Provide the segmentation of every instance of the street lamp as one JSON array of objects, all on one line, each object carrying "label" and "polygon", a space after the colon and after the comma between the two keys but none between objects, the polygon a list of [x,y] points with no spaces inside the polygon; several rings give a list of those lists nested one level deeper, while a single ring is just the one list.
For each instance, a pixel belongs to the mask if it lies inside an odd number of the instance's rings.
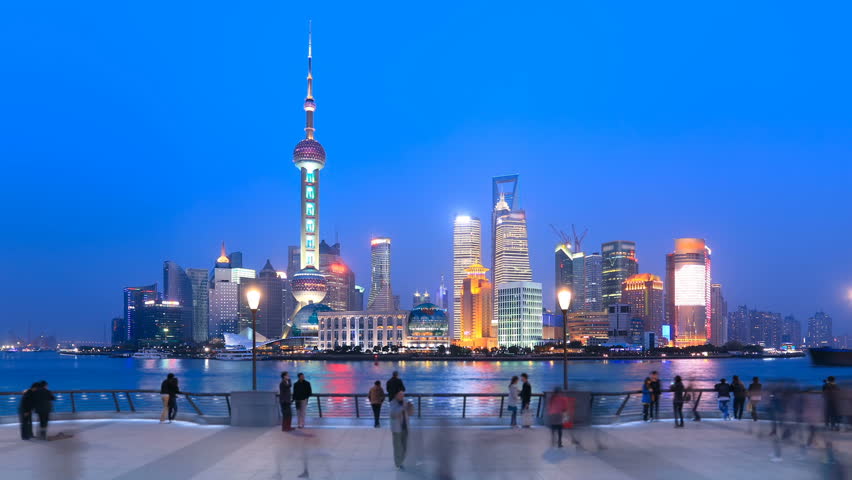
[{"label": "street lamp", "polygon": [[252,390],[257,391],[256,370],[256,316],[259,306],[260,297],[261,295],[259,290],[254,289],[247,291],[247,298],[252,315]]},{"label": "street lamp", "polygon": [[563,314],[563,390],[567,391],[568,385],[568,367],[567,336],[567,316],[571,301],[572,295],[571,289],[563,288],[557,292],[558,303]]}]

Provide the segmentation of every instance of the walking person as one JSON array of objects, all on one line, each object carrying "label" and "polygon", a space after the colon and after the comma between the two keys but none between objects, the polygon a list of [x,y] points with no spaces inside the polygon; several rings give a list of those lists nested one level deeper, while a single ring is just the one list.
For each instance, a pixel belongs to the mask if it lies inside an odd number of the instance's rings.
[{"label": "walking person", "polygon": [[839,388],[835,382],[835,376],[829,376],[822,387],[824,406],[825,426],[827,430],[836,431],[840,431],[838,407]]},{"label": "walking person", "polygon": [[394,371],[391,378],[386,382],[386,385],[388,400],[390,402],[394,400],[398,391],[406,390],[405,389],[403,382],[399,377],[398,371]]},{"label": "walking person", "polygon": [[293,400],[296,404],[297,414],[298,428],[302,429],[305,425],[305,420],[308,400],[312,393],[310,382],[306,381],[303,373],[298,373],[296,382],[293,387]]},{"label": "walking person", "polygon": [[507,408],[511,413],[510,426],[514,429],[519,428],[517,421],[518,406],[520,401],[520,390],[518,386],[519,378],[518,376],[513,376],[508,387],[508,393]]},{"label": "walking person", "polygon": [[523,428],[531,428],[532,420],[532,416],[530,410],[530,406],[532,395],[532,388],[527,373],[521,373],[522,386],[520,394],[521,404],[521,411]]},{"label": "walking person", "polygon": [[650,409],[652,419],[657,420],[659,419],[659,406],[662,394],[661,382],[657,371],[652,371],[650,376],[651,380],[651,387],[652,393]]},{"label": "walking person", "polygon": [[32,386],[23,392],[18,412],[21,430],[21,438],[24,440],[30,440],[33,436],[33,429],[32,414],[35,407],[34,398],[35,391],[39,389],[40,385],[37,381],[31,385]]},{"label": "walking person", "polygon": [[714,389],[717,393],[718,404],[724,420],[730,420],[729,406],[731,393],[732,389],[730,384],[726,383],[726,379],[722,378],[719,383],[714,386]]},{"label": "walking person", "polygon": [[385,393],[379,380],[375,380],[373,387],[368,391],[368,399],[371,405],[374,417],[374,428],[380,428],[380,417],[382,405],[385,398]]},{"label": "walking person", "polygon": [[404,389],[398,391],[390,402],[390,425],[392,434],[394,458],[394,464],[398,470],[403,470],[408,447],[409,421],[410,416],[413,412],[413,404],[405,402],[404,393]]},{"label": "walking person", "polygon": [[563,448],[563,444],[562,440],[563,434],[563,425],[565,416],[568,412],[568,404],[567,399],[563,394],[560,387],[556,387],[553,392],[547,406],[547,418],[551,433],[551,447]]},{"label": "walking person", "polygon": [[292,399],[292,393],[291,391],[292,385],[289,373],[285,371],[281,375],[281,381],[279,384],[279,401],[282,417],[282,431],[292,431],[292,411],[291,407]]},{"label": "walking person", "polygon": [[50,413],[52,410],[52,404],[55,398],[48,388],[48,383],[43,380],[39,383],[39,387],[33,393],[33,405],[39,419],[39,438],[43,440],[47,440],[47,432]]},{"label": "walking person", "polygon": [[161,384],[161,389],[160,393],[163,406],[161,413],[160,422],[161,424],[166,423],[169,415],[169,403],[170,397],[169,393],[170,389],[170,383],[174,377],[174,373],[169,373],[166,378]]},{"label": "walking person", "polygon": [[762,385],[759,381],[759,377],[753,377],[753,382],[749,385],[747,394],[749,402],[749,408],[752,419],[755,423],[758,419],[758,406],[762,398]]},{"label": "walking person", "polygon": [[684,428],[683,405],[687,396],[685,387],[680,376],[676,376],[670,390],[673,394],[673,408],[675,423],[675,428]]},{"label": "walking person", "polygon": [[738,420],[742,419],[743,412],[747,396],[747,390],[745,385],[737,375],[733,375],[731,386],[733,394],[733,398],[734,418]]},{"label": "walking person", "polygon": [[642,391],[643,417],[643,421],[647,422],[652,419],[651,409],[653,392],[651,384],[651,377],[646,377],[643,382]]},{"label": "walking person", "polygon": [[177,395],[180,393],[178,379],[175,375],[169,383],[168,393],[169,397],[168,406],[169,406],[168,413],[168,422],[171,423],[176,417],[178,409],[177,404]]}]

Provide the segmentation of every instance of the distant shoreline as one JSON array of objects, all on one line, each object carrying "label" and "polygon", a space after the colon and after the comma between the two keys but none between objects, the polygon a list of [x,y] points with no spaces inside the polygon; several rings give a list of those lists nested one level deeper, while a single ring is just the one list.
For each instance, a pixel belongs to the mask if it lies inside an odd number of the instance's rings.
[{"label": "distant shoreline", "polygon": [[[449,356],[429,356],[398,354],[385,355],[355,354],[300,354],[296,355],[281,355],[264,357],[264,360],[321,360],[344,361],[380,361],[384,362],[393,361],[488,361],[492,362],[507,361],[550,361],[561,362],[564,357],[557,355],[498,356],[473,356],[469,357]],[[804,353],[798,354],[776,355],[750,355],[746,356],[724,355],[692,356],[666,356],[660,355],[644,356],[630,355],[605,357],[601,356],[568,356],[569,361],[602,361],[625,360],[687,360],[710,359],[753,359],[776,358],[798,358],[805,357]]]}]

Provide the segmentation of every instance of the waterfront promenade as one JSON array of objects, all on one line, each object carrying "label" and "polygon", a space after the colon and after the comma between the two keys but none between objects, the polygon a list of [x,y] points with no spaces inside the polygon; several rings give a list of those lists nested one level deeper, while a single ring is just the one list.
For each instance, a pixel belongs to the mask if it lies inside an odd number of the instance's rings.
[{"label": "waterfront promenade", "polygon": [[[0,425],[0,458],[4,478],[87,479],[296,479],[307,463],[309,476],[315,479],[437,479],[439,465],[447,465],[456,479],[541,479],[564,478],[624,479],[680,479],[705,480],[746,478],[799,479],[850,478],[836,475],[838,465],[826,464],[821,439],[818,448],[803,451],[785,442],[782,462],[770,462],[771,441],[747,432],[756,425],[751,422],[704,421],[699,423],[688,422],[685,429],[674,429],[672,422],[635,423],[575,430],[582,443],[582,448],[551,449],[547,429],[511,430],[504,427],[420,427],[414,422],[407,470],[398,472],[393,468],[390,432],[385,428],[334,427],[312,428],[292,433],[282,433],[278,428],[245,428],[200,425],[184,422],[162,425],[152,420],[84,420],[52,423],[51,435],[61,431],[75,434],[73,438],[44,442],[19,440],[17,425]],[[852,449],[852,433],[838,433],[831,436],[840,465],[848,465]],[[768,431],[768,424],[760,422],[757,427]]]}]

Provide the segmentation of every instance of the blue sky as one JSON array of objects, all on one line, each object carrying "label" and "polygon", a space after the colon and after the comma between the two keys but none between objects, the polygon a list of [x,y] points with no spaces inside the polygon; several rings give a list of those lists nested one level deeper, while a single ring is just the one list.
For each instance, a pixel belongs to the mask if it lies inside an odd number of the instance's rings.
[{"label": "blue sky", "polygon": [[833,315],[839,332],[852,332],[852,258],[845,251],[851,235],[852,135],[849,6],[842,3],[719,2],[711,4],[608,2],[497,3],[440,1],[418,4],[311,1],[297,2],[149,2],[134,5],[113,2],[17,4],[0,6],[0,157],[2,161],[0,248],[6,255],[0,333],[31,321],[35,332],[44,330],[64,338],[102,338],[104,325],[121,311],[121,287],[161,281],[162,261],[171,259],[186,267],[211,267],[223,239],[257,269],[268,259],[283,270],[287,247],[298,240],[298,174],[291,161],[292,147],[303,137],[307,18],[313,18],[317,139],[325,146],[329,160],[323,173],[322,230],[329,241],[337,233],[360,284],[368,285],[370,235],[393,237],[393,284],[406,306],[414,289],[435,289],[443,272],[450,283],[452,218],[459,212],[489,218],[491,176],[520,173],[520,199],[528,213],[534,277],[552,291],[554,235],[548,224],[588,226],[587,249],[614,239],[636,240],[641,271],[661,274],[674,237],[705,237],[713,250],[714,281],[722,282],[730,307],[743,304],[805,318],[821,308]]}]

